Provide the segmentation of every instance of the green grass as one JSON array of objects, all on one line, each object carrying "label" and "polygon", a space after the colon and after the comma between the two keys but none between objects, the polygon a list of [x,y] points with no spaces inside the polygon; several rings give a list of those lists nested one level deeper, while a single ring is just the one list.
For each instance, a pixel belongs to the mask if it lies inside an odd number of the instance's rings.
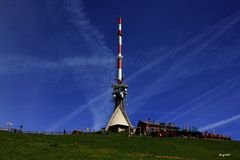
[{"label": "green grass", "polygon": [[[153,159],[172,160],[178,159],[189,160],[214,160],[223,159],[240,160],[240,142],[236,141],[209,140],[199,139],[166,138],[137,137],[139,136],[131,137],[112,135],[92,135],[70,136],[39,135],[23,134],[0,132],[0,160],[77,160],[98,159],[111,160],[116,159],[149,160]],[[230,153],[231,157],[218,157],[219,153]]]}]

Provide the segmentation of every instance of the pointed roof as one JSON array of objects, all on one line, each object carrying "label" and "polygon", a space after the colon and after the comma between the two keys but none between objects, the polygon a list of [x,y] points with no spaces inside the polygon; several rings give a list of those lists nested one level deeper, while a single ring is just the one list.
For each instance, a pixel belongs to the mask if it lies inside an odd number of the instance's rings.
[{"label": "pointed roof", "polygon": [[124,109],[121,108],[123,107],[118,106],[115,110],[110,119],[105,130],[108,130],[110,126],[118,125],[129,126],[127,127],[132,127],[131,123]]}]

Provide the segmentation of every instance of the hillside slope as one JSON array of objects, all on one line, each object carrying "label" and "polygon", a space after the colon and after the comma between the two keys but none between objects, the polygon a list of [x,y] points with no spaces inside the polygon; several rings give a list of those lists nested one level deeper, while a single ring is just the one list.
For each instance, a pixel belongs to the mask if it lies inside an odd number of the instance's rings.
[{"label": "hillside slope", "polygon": [[[129,159],[138,160],[143,159],[164,159],[203,160],[210,160],[225,159],[240,160],[240,142],[236,141],[228,141],[195,139],[165,138],[135,137],[131,137],[112,135],[93,135],[71,136],[38,135],[9,133],[0,132],[0,159],[3,160],[67,160],[104,159]],[[232,155],[228,157],[219,157],[220,153],[229,153]]]}]

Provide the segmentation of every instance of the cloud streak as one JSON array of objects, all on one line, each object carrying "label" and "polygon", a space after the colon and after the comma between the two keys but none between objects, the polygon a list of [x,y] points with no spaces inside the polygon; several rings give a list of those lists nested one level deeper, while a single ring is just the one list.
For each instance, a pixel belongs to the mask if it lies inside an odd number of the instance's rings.
[{"label": "cloud streak", "polygon": [[105,89],[110,87],[109,83],[112,79],[113,67],[115,63],[115,58],[112,53],[111,49],[107,46],[104,39],[104,35],[92,24],[84,9],[83,4],[81,0],[65,0],[63,4],[70,18],[69,19],[73,26],[78,28],[79,34],[80,32],[79,38],[83,39],[86,44],[88,52],[87,51],[88,55],[84,55],[80,52],[78,56],[72,57],[65,57],[60,59],[54,60],[50,60],[36,57],[13,55],[6,54],[4,58],[0,59],[0,76],[3,76],[11,74],[20,74],[28,72],[37,72],[40,70],[49,70],[57,73],[61,76],[66,74],[59,74],[67,71],[75,73],[72,75],[82,84],[80,81],[85,77],[89,80],[83,82],[92,86],[91,81],[97,80],[98,82],[94,88],[98,88],[90,93],[86,93],[85,97],[89,97],[100,93],[104,93],[94,98],[88,98],[90,99],[86,104],[79,106],[74,110],[59,120],[52,124],[50,126],[48,130],[54,130],[60,127],[66,123],[79,114],[87,109],[91,111],[92,116],[93,120],[93,128],[98,129],[105,123],[106,119],[101,115],[106,114],[110,111],[111,107],[106,107],[110,104],[110,100],[107,98],[110,94],[110,90]]},{"label": "cloud streak", "polygon": [[6,56],[2,59],[0,61],[0,75],[11,74],[21,73],[35,71],[40,69],[45,70],[43,69],[54,70],[58,70],[66,68],[77,68],[95,66],[103,67],[107,68],[112,64],[111,60],[105,58],[99,59],[99,57],[82,57],[78,56],[74,57],[67,57],[54,61],[44,59],[40,58],[25,56],[15,56],[11,55],[13,56]]},{"label": "cloud streak", "polygon": [[[225,93],[240,84],[239,77],[240,77],[239,75],[229,80],[215,88],[211,90],[205,94],[204,94],[198,98],[196,98],[196,101],[193,100],[194,103],[192,104],[191,102],[184,106],[183,107],[189,106],[192,108],[186,111],[181,114],[180,114],[172,119],[171,120],[171,121],[175,121],[180,118],[196,110],[204,105],[205,105],[209,102],[213,100],[217,97]],[[180,106],[179,108],[181,108]]]},{"label": "cloud streak", "polygon": [[[238,81],[239,76],[236,76],[234,77],[229,80],[228,80],[214,88],[211,89],[199,96],[190,101],[183,105],[179,107],[173,111],[167,114],[159,120],[161,120],[165,119],[185,108],[196,105],[196,103],[200,103],[199,102],[203,103],[204,99],[206,100],[206,99],[210,97],[208,96],[213,97],[210,95],[214,95],[223,89],[224,89],[225,91],[227,86],[229,90],[229,86],[233,85],[231,83],[235,81]],[[181,114],[181,116],[186,114],[186,111],[179,113],[179,117]],[[197,106],[202,106],[198,104]],[[188,113],[190,113],[189,111]]]},{"label": "cloud streak", "polygon": [[[83,37],[91,52],[92,56],[97,57],[97,58],[90,62],[94,63],[99,61],[101,64],[101,60],[108,63],[107,67],[104,73],[98,76],[104,77],[103,78],[101,83],[106,83],[107,87],[112,78],[111,76],[112,70],[115,60],[111,51],[107,46],[104,39],[104,35],[93,25],[92,25],[90,20],[87,15],[84,9],[83,2],[80,0],[71,0],[69,1],[65,1],[67,10],[71,14],[72,18],[70,20],[75,26],[79,28],[79,31]],[[65,116],[60,120],[51,125],[48,130],[54,130],[60,127],[69,121],[84,110],[88,108],[91,112],[93,120],[93,124],[92,129],[100,129],[106,121],[106,116],[102,116],[108,114],[110,110],[109,104],[110,100],[107,98],[110,93],[111,89],[106,90],[106,86],[101,88],[98,85],[98,90],[101,94],[95,97],[90,99],[87,103],[78,107],[69,114]],[[68,65],[73,66],[78,63],[71,60],[68,62],[69,59],[65,59]],[[94,78],[91,75],[90,78]],[[98,56],[101,55],[101,57]]]},{"label": "cloud streak", "polygon": [[[217,66],[216,63],[208,62],[199,66],[196,61],[196,56],[204,49],[205,49],[212,43],[237,23],[238,23],[240,19],[239,12],[236,13],[226,18],[220,22],[210,27],[204,32],[191,39],[175,49],[171,51],[164,56],[157,59],[145,67],[141,69],[129,79],[136,78],[140,74],[144,72],[153,68],[156,64],[161,63],[166,63],[166,61],[171,62],[169,66],[163,70],[163,73],[159,74],[158,78],[152,83],[145,87],[144,92],[140,93],[138,97],[133,100],[133,104],[134,103],[138,104],[132,106],[139,106],[134,109],[138,109],[138,108],[145,103],[142,103],[144,98],[144,101],[146,101],[160,93],[161,93],[172,87],[174,83],[178,80],[178,78],[195,75],[202,72],[207,69],[214,68],[220,68],[232,65],[231,61],[230,63],[222,64]],[[181,57],[180,59],[176,57],[179,52],[189,47],[202,39],[205,41],[199,45],[186,55]]]},{"label": "cloud streak", "polygon": [[112,52],[107,46],[104,39],[104,35],[93,25],[92,26],[91,22],[84,9],[83,2],[80,0],[67,0],[66,3],[67,4],[66,7],[68,11],[72,16],[72,20],[71,18],[70,20],[73,24],[79,28],[79,31],[83,37],[87,44],[91,50],[92,53],[96,55],[101,55],[109,59],[114,63],[115,58],[113,56]]},{"label": "cloud streak", "polygon": [[[150,63],[132,74],[131,75],[127,80],[130,81],[138,76],[151,69],[158,64],[163,63],[171,60],[175,58],[178,53],[189,47],[190,47],[201,40],[202,40],[212,34],[217,30],[220,30],[213,36],[204,43],[199,46],[196,48],[195,49],[192,54],[194,55],[203,49],[230,28],[239,21],[240,16],[239,18],[240,11],[239,11],[225,18],[219,22],[207,28],[207,29],[193,37],[186,41],[182,44],[173,49],[161,56],[155,59]],[[186,59],[184,56],[183,57]]]},{"label": "cloud streak", "polygon": [[240,119],[240,114],[233,116],[229,118],[222,120],[219,121],[211,124],[209,124],[205,126],[199,128],[200,131],[204,131],[217,128],[225,125]]},{"label": "cloud streak", "polygon": [[[97,96],[86,103],[85,104],[78,107],[70,113],[68,114],[58,121],[52,124],[48,129],[48,131],[52,131],[56,130],[63,125],[68,122],[75,117],[80,113],[84,111],[90,107],[91,109],[91,106],[97,106],[96,102],[97,102],[105,98],[106,99],[105,97],[108,96],[108,95],[111,90],[109,88],[109,90],[105,92],[105,93],[98,96]],[[102,124],[100,120],[100,123],[94,123],[94,127],[92,128],[97,127],[95,128],[100,127],[101,127]],[[104,119],[102,120],[102,118],[98,116],[96,116],[100,119],[103,121],[106,119]],[[94,114],[98,114],[100,113],[96,113]],[[95,108],[98,109],[98,107]],[[102,108],[101,106],[100,110]]]}]

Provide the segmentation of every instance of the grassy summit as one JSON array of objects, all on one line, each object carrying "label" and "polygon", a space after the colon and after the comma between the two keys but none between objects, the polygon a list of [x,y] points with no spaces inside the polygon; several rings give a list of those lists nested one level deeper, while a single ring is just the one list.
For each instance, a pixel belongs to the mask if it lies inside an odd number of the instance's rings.
[{"label": "grassy summit", "polygon": [[[206,160],[229,159],[240,160],[240,142],[234,141],[213,140],[195,139],[169,138],[161,138],[139,137],[131,137],[112,135],[92,135],[70,136],[41,135],[23,134],[0,132],[0,160],[75,160],[98,159],[110,160],[115,159],[131,159],[135,160],[152,159],[174,160],[178,159],[187,160]],[[220,152],[224,154],[229,153],[232,155],[228,157],[219,157]]]}]

